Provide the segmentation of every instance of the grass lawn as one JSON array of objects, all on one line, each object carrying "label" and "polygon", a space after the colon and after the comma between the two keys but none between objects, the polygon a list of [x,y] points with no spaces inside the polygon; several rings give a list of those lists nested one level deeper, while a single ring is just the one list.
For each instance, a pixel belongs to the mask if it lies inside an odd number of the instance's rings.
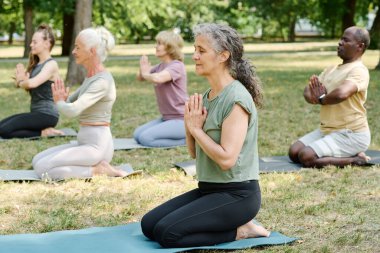
[{"label": "grass lawn", "polygon": [[[79,180],[70,180],[58,183],[8,183],[0,182],[0,234],[34,233],[99,226],[109,226],[138,221],[147,211],[166,200],[195,187],[196,181],[173,168],[173,163],[190,159],[185,147],[173,149],[141,149],[115,152],[113,164],[130,163],[134,169],[143,169],[144,175],[128,179],[97,177],[90,182]],[[379,214],[380,192],[380,167],[348,167],[341,169],[332,166],[321,170],[304,169],[296,173],[274,173],[261,175],[261,183],[263,204],[257,219],[270,230],[282,232],[287,235],[301,238],[298,242],[287,246],[267,247],[235,252],[377,252],[380,247],[380,218]],[[306,103],[301,95],[311,73],[318,73],[326,66],[340,62],[333,51],[321,54],[288,52],[292,50],[307,51],[315,46],[311,43],[299,43],[292,46],[276,44],[258,45],[259,51],[253,44],[246,47],[253,52],[249,56],[255,64],[264,84],[265,106],[259,113],[259,152],[260,156],[284,155],[292,142],[302,135],[318,127],[319,108]],[[148,84],[134,81],[139,61],[116,58],[105,63],[116,79],[118,96],[113,112],[112,132],[115,137],[130,137],[137,126],[158,116],[153,88]],[[0,169],[31,168],[31,160],[35,154],[49,147],[68,142],[68,137],[33,141],[12,140],[0,143]],[[0,61],[0,119],[15,113],[27,111],[29,107],[28,93],[14,88],[9,77],[13,74],[14,62]],[[380,94],[380,71],[372,71],[367,104],[369,122],[372,133],[371,149],[380,149],[380,104],[376,102]],[[193,62],[187,56],[188,88],[190,93],[203,92],[208,86],[206,80],[195,75]],[[378,59],[378,51],[368,51],[363,60],[369,68],[374,68]],[[78,121],[62,117],[58,127],[71,127],[78,130]],[[66,62],[60,62],[61,74],[65,76]],[[122,46],[118,48],[120,55],[124,55]],[[272,54],[257,54],[260,52],[275,52]],[[332,48],[328,42],[325,47]]]}]

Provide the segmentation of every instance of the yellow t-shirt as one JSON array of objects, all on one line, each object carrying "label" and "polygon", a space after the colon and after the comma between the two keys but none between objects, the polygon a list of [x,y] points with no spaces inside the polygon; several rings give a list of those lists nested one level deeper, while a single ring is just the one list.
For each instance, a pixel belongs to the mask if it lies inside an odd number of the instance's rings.
[{"label": "yellow t-shirt", "polygon": [[369,80],[369,74],[368,70],[361,60],[359,60],[354,62],[330,67],[324,70],[319,77],[320,82],[326,87],[328,93],[329,93],[340,86],[346,81],[350,81],[356,84],[358,89],[356,93],[340,103],[331,105],[322,105],[320,112],[320,130],[325,134],[344,129],[349,129],[355,132],[361,132],[369,130],[366,114],[366,110],[364,106],[367,96],[367,91]]}]

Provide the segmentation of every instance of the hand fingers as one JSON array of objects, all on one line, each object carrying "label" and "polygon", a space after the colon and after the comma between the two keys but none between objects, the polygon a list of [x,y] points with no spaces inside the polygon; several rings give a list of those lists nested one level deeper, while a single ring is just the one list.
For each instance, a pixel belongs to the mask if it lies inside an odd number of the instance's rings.
[{"label": "hand fingers", "polygon": [[194,108],[192,109],[197,110],[198,110],[199,104],[198,94],[196,92],[194,95]]}]

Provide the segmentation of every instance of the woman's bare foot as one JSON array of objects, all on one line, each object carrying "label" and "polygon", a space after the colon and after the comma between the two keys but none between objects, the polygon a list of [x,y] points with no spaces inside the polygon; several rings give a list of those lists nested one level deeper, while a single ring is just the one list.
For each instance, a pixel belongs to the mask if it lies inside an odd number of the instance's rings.
[{"label": "woman's bare foot", "polygon": [[254,223],[251,221],[247,223],[239,227],[238,227],[237,231],[236,240],[247,239],[245,238],[264,237],[268,237],[270,236],[270,232],[263,227]]},{"label": "woman's bare foot", "polygon": [[129,174],[125,171],[115,168],[112,166],[107,162],[103,160],[104,161],[102,161],[93,167],[93,175],[105,175],[113,177],[124,177],[128,175]]},{"label": "woman's bare foot", "polygon": [[354,160],[352,164],[361,166],[367,164],[367,162],[371,159],[368,155],[367,157],[364,152],[361,152],[357,154],[358,155],[354,157]]},{"label": "woman's bare foot", "polygon": [[50,128],[43,129],[41,132],[41,136],[43,137],[57,135],[64,135],[64,132],[60,130],[58,130],[54,128],[50,127]]}]

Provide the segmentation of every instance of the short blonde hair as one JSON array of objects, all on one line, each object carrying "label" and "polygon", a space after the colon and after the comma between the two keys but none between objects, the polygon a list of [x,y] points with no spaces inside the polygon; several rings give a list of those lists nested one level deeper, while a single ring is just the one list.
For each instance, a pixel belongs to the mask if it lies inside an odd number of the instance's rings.
[{"label": "short blonde hair", "polygon": [[162,44],[165,46],[165,50],[173,60],[177,60],[182,61],[184,60],[184,56],[182,52],[183,45],[183,41],[182,37],[178,34],[172,31],[162,31],[157,34],[155,38],[157,42],[158,43]]}]

